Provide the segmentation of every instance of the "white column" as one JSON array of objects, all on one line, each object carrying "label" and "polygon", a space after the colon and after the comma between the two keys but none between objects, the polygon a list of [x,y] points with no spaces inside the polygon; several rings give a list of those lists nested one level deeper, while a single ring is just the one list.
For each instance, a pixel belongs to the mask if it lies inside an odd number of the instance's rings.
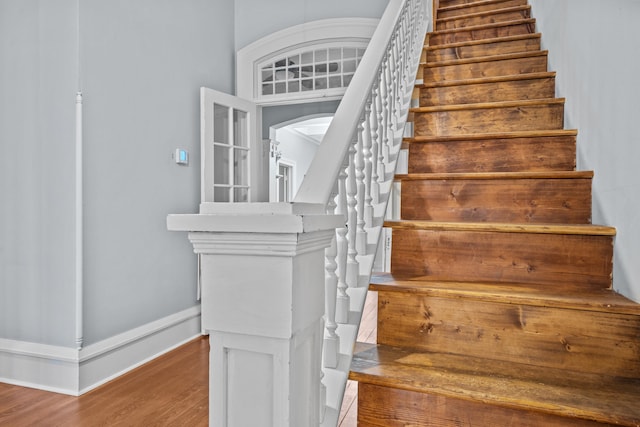
[{"label": "white column", "polygon": [[210,377],[209,402],[210,426],[221,427],[269,426],[274,427],[317,426],[320,415],[320,379],[323,336],[325,248],[329,246],[338,226],[344,225],[344,217],[324,214],[324,206],[284,204],[241,204],[220,206],[221,213],[194,215],[171,215],[168,219],[169,229],[188,231],[196,253],[201,255],[203,327],[210,333]]}]

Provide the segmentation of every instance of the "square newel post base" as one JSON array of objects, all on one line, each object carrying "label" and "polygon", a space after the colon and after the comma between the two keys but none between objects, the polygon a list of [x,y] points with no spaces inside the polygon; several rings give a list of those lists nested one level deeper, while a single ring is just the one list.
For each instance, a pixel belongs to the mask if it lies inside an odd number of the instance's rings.
[{"label": "square newel post base", "polygon": [[252,212],[236,215],[225,212],[194,215],[171,215],[168,220],[169,229],[188,231],[196,253],[201,255],[202,317],[203,328],[210,333],[210,352],[209,425],[216,427],[235,427],[256,426],[291,427],[318,426],[320,417],[321,364],[323,339],[324,289],[324,249],[330,245],[336,228],[344,225],[343,217],[321,214],[322,207],[297,206],[293,204],[269,204]]}]

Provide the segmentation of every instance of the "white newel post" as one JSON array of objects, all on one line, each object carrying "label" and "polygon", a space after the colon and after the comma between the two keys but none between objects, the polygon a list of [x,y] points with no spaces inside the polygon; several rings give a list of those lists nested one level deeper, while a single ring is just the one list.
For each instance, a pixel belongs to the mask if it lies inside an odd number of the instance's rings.
[{"label": "white newel post", "polygon": [[168,216],[169,230],[188,231],[195,252],[201,255],[202,302],[203,327],[210,335],[209,425],[216,427],[268,426],[277,427],[317,426],[320,418],[320,388],[323,336],[325,248],[330,246],[336,227],[344,227],[344,216],[326,215],[324,206],[301,204],[253,204],[218,204],[201,207],[201,214]]}]

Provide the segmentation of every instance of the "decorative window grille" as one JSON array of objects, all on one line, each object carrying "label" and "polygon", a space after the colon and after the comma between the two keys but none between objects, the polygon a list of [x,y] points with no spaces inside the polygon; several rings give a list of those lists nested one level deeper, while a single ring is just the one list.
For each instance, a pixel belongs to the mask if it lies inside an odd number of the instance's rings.
[{"label": "decorative window grille", "polygon": [[366,43],[356,42],[347,45],[343,43],[318,47],[300,49],[270,59],[258,65],[259,72],[258,97],[263,99],[276,98],[283,96],[291,98],[291,94],[297,94],[302,97],[310,95],[316,97],[342,95],[351,81],[365,51]]}]

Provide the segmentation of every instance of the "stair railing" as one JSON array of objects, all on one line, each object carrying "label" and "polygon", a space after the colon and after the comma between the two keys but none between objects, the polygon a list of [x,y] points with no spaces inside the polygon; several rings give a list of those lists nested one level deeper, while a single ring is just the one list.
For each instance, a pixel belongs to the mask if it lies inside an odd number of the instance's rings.
[{"label": "stair railing", "polygon": [[386,210],[392,186],[396,163],[401,144],[427,28],[431,22],[432,0],[391,0],[324,137],[293,202],[325,205],[328,214],[339,214],[345,217],[345,226],[337,230],[330,247],[325,250],[325,334],[323,350],[323,381],[327,387],[327,410],[323,425],[335,425],[342,401],[354,344]]}]

